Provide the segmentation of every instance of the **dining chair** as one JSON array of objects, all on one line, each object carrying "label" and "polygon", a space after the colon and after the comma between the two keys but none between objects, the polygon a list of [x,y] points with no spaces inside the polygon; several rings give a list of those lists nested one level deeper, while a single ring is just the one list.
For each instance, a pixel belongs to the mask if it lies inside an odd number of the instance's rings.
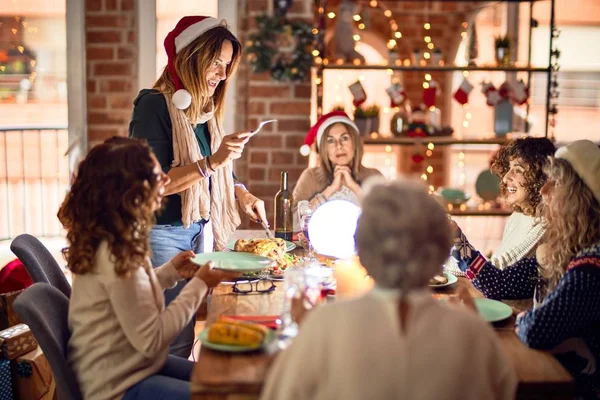
[{"label": "dining chair", "polygon": [[10,247],[13,252],[21,261],[27,270],[34,282],[48,283],[58,289],[68,298],[70,298],[71,292],[71,287],[62,270],[48,249],[35,237],[29,234],[21,234],[12,241]]},{"label": "dining chair", "polygon": [[14,302],[14,309],[25,324],[29,327],[39,344],[50,365],[55,381],[58,392],[58,398],[62,400],[83,400],[82,396],[73,371],[68,363],[66,356],[67,352],[67,344],[71,334],[68,327],[68,317],[69,299],[58,289],[47,283],[35,283],[20,294]]}]

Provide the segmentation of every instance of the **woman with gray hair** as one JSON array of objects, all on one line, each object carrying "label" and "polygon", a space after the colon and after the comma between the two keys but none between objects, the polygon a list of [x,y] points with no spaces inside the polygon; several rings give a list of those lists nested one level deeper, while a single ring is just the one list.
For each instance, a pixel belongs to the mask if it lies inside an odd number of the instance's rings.
[{"label": "woman with gray hair", "polygon": [[[516,391],[516,378],[511,366],[496,342],[496,336],[491,327],[474,313],[452,307],[435,300],[427,286],[430,279],[439,272],[451,245],[451,230],[444,210],[427,193],[423,185],[405,181],[376,182],[366,192],[355,236],[357,252],[361,262],[376,282],[375,287],[362,297],[321,306],[310,312],[302,322],[300,332],[290,347],[280,354],[272,366],[261,399],[389,399],[402,398],[417,399],[513,399]],[[473,374],[464,374],[464,368],[468,365]]]}]

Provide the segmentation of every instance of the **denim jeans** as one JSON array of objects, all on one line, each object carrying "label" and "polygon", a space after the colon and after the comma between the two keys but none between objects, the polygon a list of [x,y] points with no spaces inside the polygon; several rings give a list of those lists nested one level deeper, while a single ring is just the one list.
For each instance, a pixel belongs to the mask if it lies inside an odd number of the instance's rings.
[{"label": "denim jeans", "polygon": [[[200,253],[202,248],[202,234],[204,226],[203,222],[192,224],[187,230],[183,226],[163,225],[157,225],[152,228],[150,235],[150,244],[152,251],[152,264],[154,268],[158,267],[169,261],[181,251],[193,250],[196,253]],[[170,354],[185,358],[189,357],[191,353],[194,341],[194,335],[195,315],[191,321],[175,339],[170,346]],[[167,305],[177,297],[187,282],[188,281],[180,281],[175,287],[164,291],[165,303]]]},{"label": "denim jeans", "polygon": [[191,395],[190,382],[193,367],[195,363],[183,358],[169,355],[166,363],[162,370],[156,374],[148,377],[128,389],[124,395],[123,400],[151,399],[156,400],[165,400],[169,399],[180,400],[189,400]]}]

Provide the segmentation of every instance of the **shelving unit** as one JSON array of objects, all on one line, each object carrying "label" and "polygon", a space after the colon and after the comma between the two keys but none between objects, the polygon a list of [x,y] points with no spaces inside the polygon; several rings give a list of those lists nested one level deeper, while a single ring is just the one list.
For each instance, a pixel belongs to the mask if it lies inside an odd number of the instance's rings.
[{"label": "shelving unit", "polygon": [[[555,28],[555,0],[499,0],[503,3],[529,3],[529,31],[527,58],[526,62],[512,66],[504,67],[493,65],[474,65],[460,66],[448,64],[429,65],[415,64],[407,65],[399,61],[386,65],[368,65],[341,63],[336,60],[325,60],[315,65],[317,84],[316,102],[317,106],[317,117],[328,111],[323,109],[324,70],[363,70],[445,72],[479,71],[498,72],[509,74],[522,73],[527,73],[526,85],[530,85],[532,74],[546,74],[545,137],[549,137],[549,116],[555,112],[551,103],[552,85],[552,77],[557,70],[556,61],[557,55],[553,50]],[[450,137],[446,136],[408,137],[365,136],[364,141],[366,145],[405,146],[431,143],[442,146],[457,145],[501,145],[515,138],[525,135],[529,132],[529,125],[525,122],[525,132],[514,132],[505,137],[492,137],[481,139]],[[551,2],[549,19],[550,29],[548,65],[538,66],[531,66],[532,48],[533,8],[534,4],[541,1]],[[318,30],[316,49],[323,55],[327,54],[325,46],[325,33],[327,26],[327,0],[315,0],[315,6]],[[510,214],[510,210],[494,209],[480,210],[475,208],[462,211],[455,209],[449,212],[454,215],[467,216],[505,216]],[[526,107],[526,122],[529,115],[529,102]],[[485,0],[468,0],[472,2],[489,3]],[[393,3],[402,0],[384,0],[385,3]],[[460,2],[464,0],[447,0],[454,2]],[[445,0],[432,0],[432,2],[439,2]]]}]

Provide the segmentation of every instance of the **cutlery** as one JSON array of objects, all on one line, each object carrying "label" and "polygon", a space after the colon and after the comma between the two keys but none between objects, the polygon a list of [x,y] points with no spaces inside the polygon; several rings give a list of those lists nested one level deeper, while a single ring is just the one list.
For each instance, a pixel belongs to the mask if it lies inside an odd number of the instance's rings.
[{"label": "cutlery", "polygon": [[260,221],[261,225],[265,231],[266,234],[269,239],[273,239],[275,238],[273,234],[270,230],[269,228],[264,221]]},{"label": "cutlery", "polygon": [[276,122],[277,120],[275,119],[270,120],[262,121],[258,126],[256,130],[252,131],[253,136],[254,135],[258,133],[264,126],[270,123]]}]

